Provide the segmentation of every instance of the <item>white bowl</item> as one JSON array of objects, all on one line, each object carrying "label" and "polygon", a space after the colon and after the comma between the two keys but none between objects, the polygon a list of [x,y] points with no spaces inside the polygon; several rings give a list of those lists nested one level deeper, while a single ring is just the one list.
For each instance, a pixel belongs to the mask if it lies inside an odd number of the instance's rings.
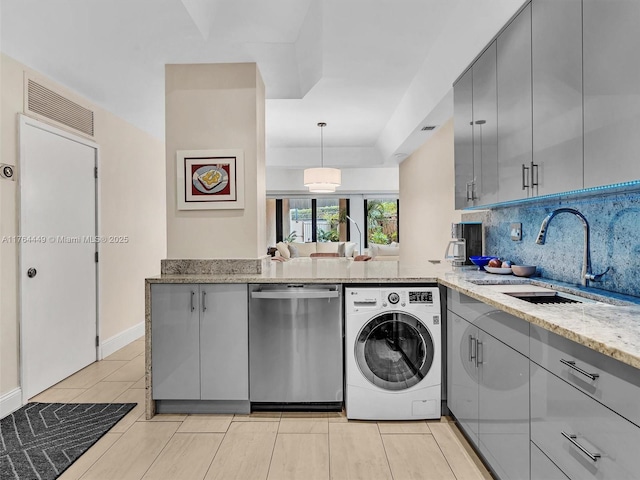
[{"label": "white bowl", "polygon": [[511,274],[513,269],[509,268],[503,268],[484,266],[485,270],[490,273],[497,274]]}]

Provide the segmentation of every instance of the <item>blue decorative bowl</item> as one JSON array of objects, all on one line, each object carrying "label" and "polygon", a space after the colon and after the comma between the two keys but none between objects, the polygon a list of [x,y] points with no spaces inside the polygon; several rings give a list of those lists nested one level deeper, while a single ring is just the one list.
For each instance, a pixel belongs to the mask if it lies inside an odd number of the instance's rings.
[{"label": "blue decorative bowl", "polygon": [[500,257],[492,256],[470,256],[469,258],[473,264],[477,265],[479,268],[479,270],[483,270],[485,266],[489,263],[490,260],[499,258]]}]

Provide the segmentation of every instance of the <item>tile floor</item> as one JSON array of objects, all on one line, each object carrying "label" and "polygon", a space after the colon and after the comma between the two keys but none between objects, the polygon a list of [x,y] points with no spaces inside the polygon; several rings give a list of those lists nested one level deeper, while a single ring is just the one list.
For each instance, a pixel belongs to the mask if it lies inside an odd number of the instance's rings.
[{"label": "tile floor", "polygon": [[332,480],[346,479],[439,480],[491,479],[490,475],[462,437],[455,425],[444,418],[440,421],[391,422],[371,422],[349,421],[340,413],[258,413],[250,415],[158,415],[148,422],[144,417],[144,340],[139,339],[103,360],[93,364],[35,397],[31,401],[56,402],[138,402],[137,406],[65,472],[59,479],[108,480]]}]

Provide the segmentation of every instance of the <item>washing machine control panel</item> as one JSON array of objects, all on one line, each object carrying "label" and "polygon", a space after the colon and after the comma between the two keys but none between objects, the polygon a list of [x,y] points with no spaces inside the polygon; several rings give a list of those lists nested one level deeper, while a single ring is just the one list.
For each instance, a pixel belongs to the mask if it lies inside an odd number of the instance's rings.
[{"label": "washing machine control panel", "polygon": [[388,300],[390,304],[396,304],[399,302],[400,298],[400,297],[398,294],[398,293],[393,292],[388,295]]},{"label": "washing machine control panel", "polygon": [[433,293],[430,291],[409,291],[409,304],[429,304],[433,303]]}]

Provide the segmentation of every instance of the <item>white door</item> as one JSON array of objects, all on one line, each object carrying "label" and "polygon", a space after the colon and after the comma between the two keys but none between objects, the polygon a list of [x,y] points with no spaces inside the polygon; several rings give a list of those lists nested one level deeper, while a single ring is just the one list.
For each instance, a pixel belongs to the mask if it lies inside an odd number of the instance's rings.
[{"label": "white door", "polygon": [[96,181],[94,171],[97,159],[97,145],[26,117],[20,116],[20,246],[21,328],[22,387],[24,400],[30,398],[96,360],[97,304],[97,266],[95,260],[96,245],[93,241],[96,234]]}]

